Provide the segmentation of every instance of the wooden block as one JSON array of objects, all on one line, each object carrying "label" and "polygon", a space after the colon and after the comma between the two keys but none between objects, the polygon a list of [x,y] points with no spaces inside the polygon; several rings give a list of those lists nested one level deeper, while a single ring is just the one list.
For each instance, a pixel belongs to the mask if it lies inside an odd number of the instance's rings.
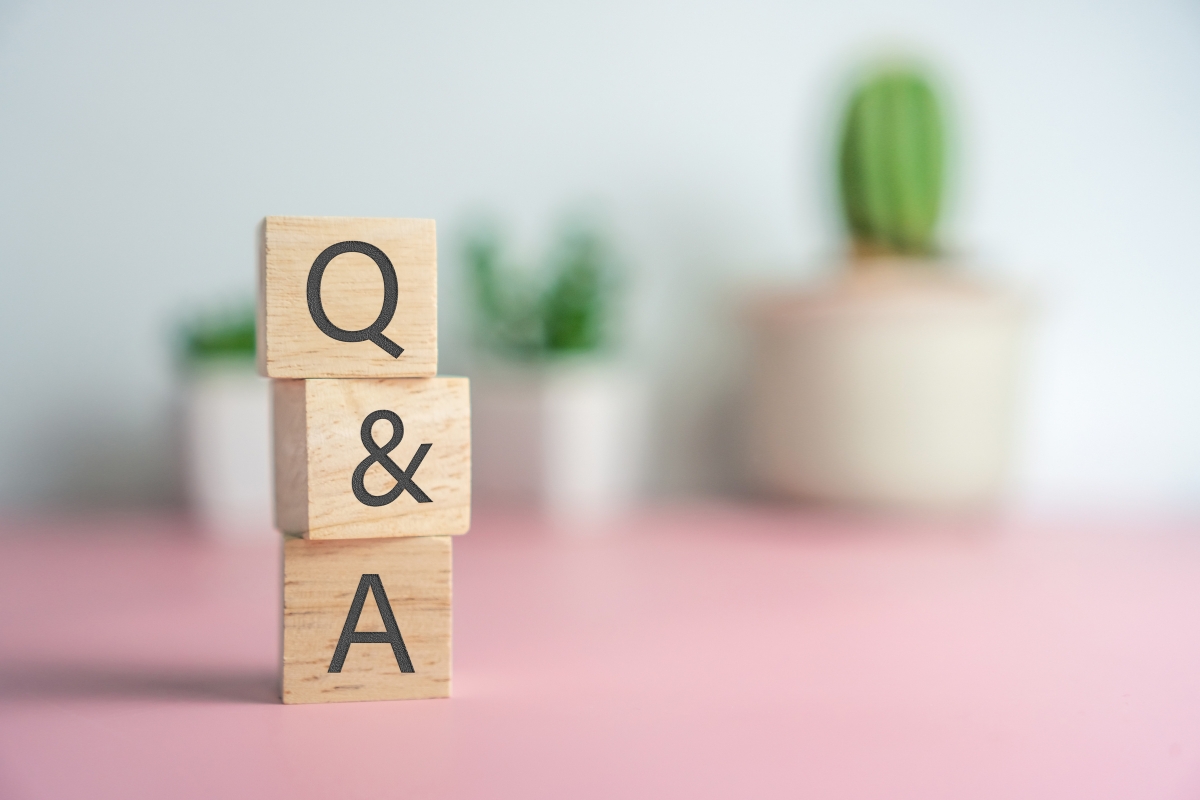
[{"label": "wooden block", "polygon": [[451,538],[442,536],[402,539],[319,542],[287,536],[284,543],[282,698],[284,703],[301,703],[449,697],[451,688]]},{"label": "wooden block", "polygon": [[437,371],[437,280],[435,224],[433,220],[320,217],[267,217],[263,224],[258,313],[258,362],[261,375],[284,378],[433,376]]},{"label": "wooden block", "polygon": [[280,530],[313,539],[341,539],[465,534],[470,524],[470,408],[468,379],[462,378],[374,380],[277,380],[272,382],[275,476],[276,525]]}]

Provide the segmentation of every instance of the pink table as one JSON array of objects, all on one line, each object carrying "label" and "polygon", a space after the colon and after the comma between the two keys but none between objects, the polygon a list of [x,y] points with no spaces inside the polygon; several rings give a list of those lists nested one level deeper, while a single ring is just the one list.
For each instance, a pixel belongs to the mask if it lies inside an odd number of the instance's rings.
[{"label": "pink table", "polygon": [[0,798],[420,798],[816,797],[823,798],[1200,798],[1200,525],[893,524],[787,511],[715,506],[649,511],[594,539],[563,537],[528,516],[479,513],[473,532],[456,543],[455,698],[451,700],[284,707],[275,699],[279,571],[276,547],[237,548],[204,543],[171,519],[8,523],[0,553]]}]

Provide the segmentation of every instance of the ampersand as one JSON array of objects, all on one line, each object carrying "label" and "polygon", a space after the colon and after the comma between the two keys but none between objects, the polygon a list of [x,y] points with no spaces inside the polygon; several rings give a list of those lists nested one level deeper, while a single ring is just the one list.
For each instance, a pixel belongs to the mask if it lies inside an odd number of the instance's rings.
[{"label": "ampersand", "polygon": [[[379,507],[395,501],[406,489],[419,504],[432,502],[431,498],[413,482],[413,477],[432,445],[428,443],[421,444],[404,471],[388,455],[403,440],[404,428],[401,418],[393,412],[385,409],[372,412],[363,421],[360,432],[361,441],[370,455],[355,468],[352,479],[352,489],[356,498],[366,506]],[[384,495],[373,495],[366,490],[364,479],[367,471],[374,462],[380,464],[398,483]],[[392,425],[392,437],[380,447],[374,440],[372,434],[373,425],[380,420],[386,420]]]}]

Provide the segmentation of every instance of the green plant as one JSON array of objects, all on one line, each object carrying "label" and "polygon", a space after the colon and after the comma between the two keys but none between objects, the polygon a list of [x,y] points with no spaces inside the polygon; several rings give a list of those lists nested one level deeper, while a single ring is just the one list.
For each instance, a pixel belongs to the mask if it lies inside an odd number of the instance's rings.
[{"label": "green plant", "polygon": [[942,198],[944,171],[944,131],[937,95],[920,70],[900,65],[881,67],[867,77],[852,93],[845,115],[839,155],[839,178],[843,213],[858,250],[867,253],[925,255],[935,251],[934,236]]},{"label": "green plant", "polygon": [[614,283],[612,261],[603,237],[594,227],[576,224],[563,230],[541,270],[523,268],[507,260],[502,238],[494,226],[479,227],[466,240],[465,255],[477,308],[477,332],[484,346],[510,356],[525,359],[598,350],[606,344]]},{"label": "green plant", "polygon": [[255,356],[256,338],[256,328],[255,309],[252,303],[244,303],[194,315],[180,326],[179,335],[181,355],[186,362],[195,363],[218,358],[232,358],[251,359]]}]

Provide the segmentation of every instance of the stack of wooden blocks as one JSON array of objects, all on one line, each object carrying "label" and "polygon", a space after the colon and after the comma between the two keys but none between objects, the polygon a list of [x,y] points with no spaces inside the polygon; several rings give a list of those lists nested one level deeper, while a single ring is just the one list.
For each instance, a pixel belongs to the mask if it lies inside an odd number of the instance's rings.
[{"label": "stack of wooden blocks", "polygon": [[435,226],[433,220],[270,217],[263,223],[258,308],[259,372],[272,379],[276,526],[284,533],[282,695],[284,703],[447,697],[451,686],[451,536],[467,532],[470,522],[470,405],[467,379],[437,377],[437,278]]}]

